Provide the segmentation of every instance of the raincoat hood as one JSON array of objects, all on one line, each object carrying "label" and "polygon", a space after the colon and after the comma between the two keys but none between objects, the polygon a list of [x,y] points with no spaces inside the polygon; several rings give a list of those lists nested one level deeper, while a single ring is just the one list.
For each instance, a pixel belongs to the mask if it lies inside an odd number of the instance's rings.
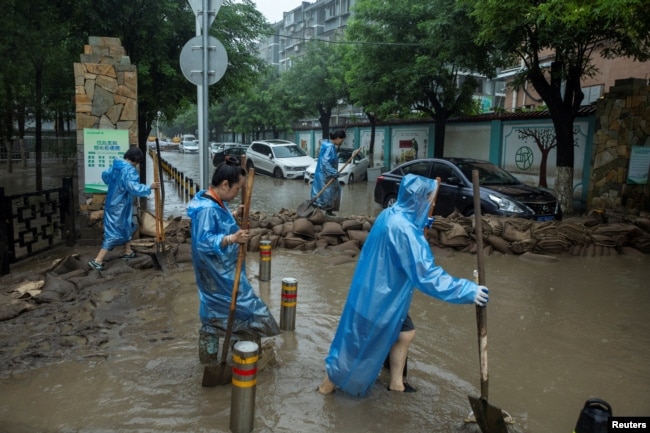
[{"label": "raincoat hood", "polygon": [[395,212],[401,212],[408,215],[408,219],[412,221],[418,227],[424,229],[427,221],[429,210],[431,205],[429,199],[430,194],[434,194],[439,185],[435,180],[411,174],[408,174],[402,178],[399,190],[397,202],[393,207]]}]

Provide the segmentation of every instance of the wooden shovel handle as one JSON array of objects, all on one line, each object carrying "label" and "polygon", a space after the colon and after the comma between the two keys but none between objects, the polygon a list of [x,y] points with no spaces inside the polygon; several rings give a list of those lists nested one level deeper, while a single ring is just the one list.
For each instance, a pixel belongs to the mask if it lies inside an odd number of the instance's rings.
[{"label": "wooden shovel handle", "polygon": [[[251,198],[254,179],[254,169],[252,168],[248,171],[244,201],[244,208],[242,218],[242,224],[241,228],[245,230],[249,228],[249,215]],[[233,290],[230,307],[231,313],[235,311],[236,305],[236,299],[238,291],[241,271],[246,253],[246,246],[240,244],[239,248],[238,259],[235,272]]]},{"label": "wooden shovel handle", "polygon": [[[481,397],[488,400],[488,385],[489,379],[488,368],[487,345],[487,311],[485,306],[482,307],[477,305],[476,310],[480,367]],[[480,196],[479,175],[478,170],[472,170],[472,176],[474,200],[475,229],[477,249],[478,285],[485,285],[485,273],[483,247],[482,222]]]}]

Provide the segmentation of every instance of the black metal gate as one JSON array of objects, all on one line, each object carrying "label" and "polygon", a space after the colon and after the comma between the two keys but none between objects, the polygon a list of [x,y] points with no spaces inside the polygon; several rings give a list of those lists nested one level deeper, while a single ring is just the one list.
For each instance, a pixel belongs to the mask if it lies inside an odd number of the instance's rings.
[{"label": "black metal gate", "polygon": [[7,275],[10,271],[10,264],[14,263],[61,244],[69,246],[74,245],[76,237],[74,215],[73,186],[72,178],[68,177],[62,179],[62,187],[35,192],[6,196],[4,188],[0,187],[0,275]]}]

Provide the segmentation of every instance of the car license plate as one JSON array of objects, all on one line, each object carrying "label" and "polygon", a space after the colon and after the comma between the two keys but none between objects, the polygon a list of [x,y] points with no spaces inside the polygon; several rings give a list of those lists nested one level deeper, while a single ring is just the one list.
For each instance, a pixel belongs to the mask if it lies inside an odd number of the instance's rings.
[{"label": "car license plate", "polygon": [[542,216],[536,217],[536,220],[539,221],[552,221],[554,218],[554,216],[550,215],[552,216]]}]

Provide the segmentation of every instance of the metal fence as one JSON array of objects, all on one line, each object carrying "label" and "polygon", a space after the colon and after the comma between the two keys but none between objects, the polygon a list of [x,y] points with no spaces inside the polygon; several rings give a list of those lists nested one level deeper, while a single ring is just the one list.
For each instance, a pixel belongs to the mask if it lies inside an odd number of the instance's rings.
[{"label": "metal fence", "polygon": [[4,188],[0,187],[0,275],[5,275],[9,273],[11,264],[62,244],[69,246],[74,245],[76,237],[74,216],[73,181],[69,176],[62,179],[62,187],[35,192],[6,196]]},{"label": "metal fence", "polygon": [[[42,151],[41,155],[43,159],[56,158],[60,158],[64,160],[76,157],[76,135],[68,135],[64,136],[42,136]],[[11,145],[11,155],[13,160],[21,160],[24,151],[27,153],[27,159],[34,158],[36,138],[32,136],[27,136],[22,139],[22,147],[21,140],[14,138]],[[7,160],[7,153],[6,145],[4,142],[0,148],[0,160]]]}]

